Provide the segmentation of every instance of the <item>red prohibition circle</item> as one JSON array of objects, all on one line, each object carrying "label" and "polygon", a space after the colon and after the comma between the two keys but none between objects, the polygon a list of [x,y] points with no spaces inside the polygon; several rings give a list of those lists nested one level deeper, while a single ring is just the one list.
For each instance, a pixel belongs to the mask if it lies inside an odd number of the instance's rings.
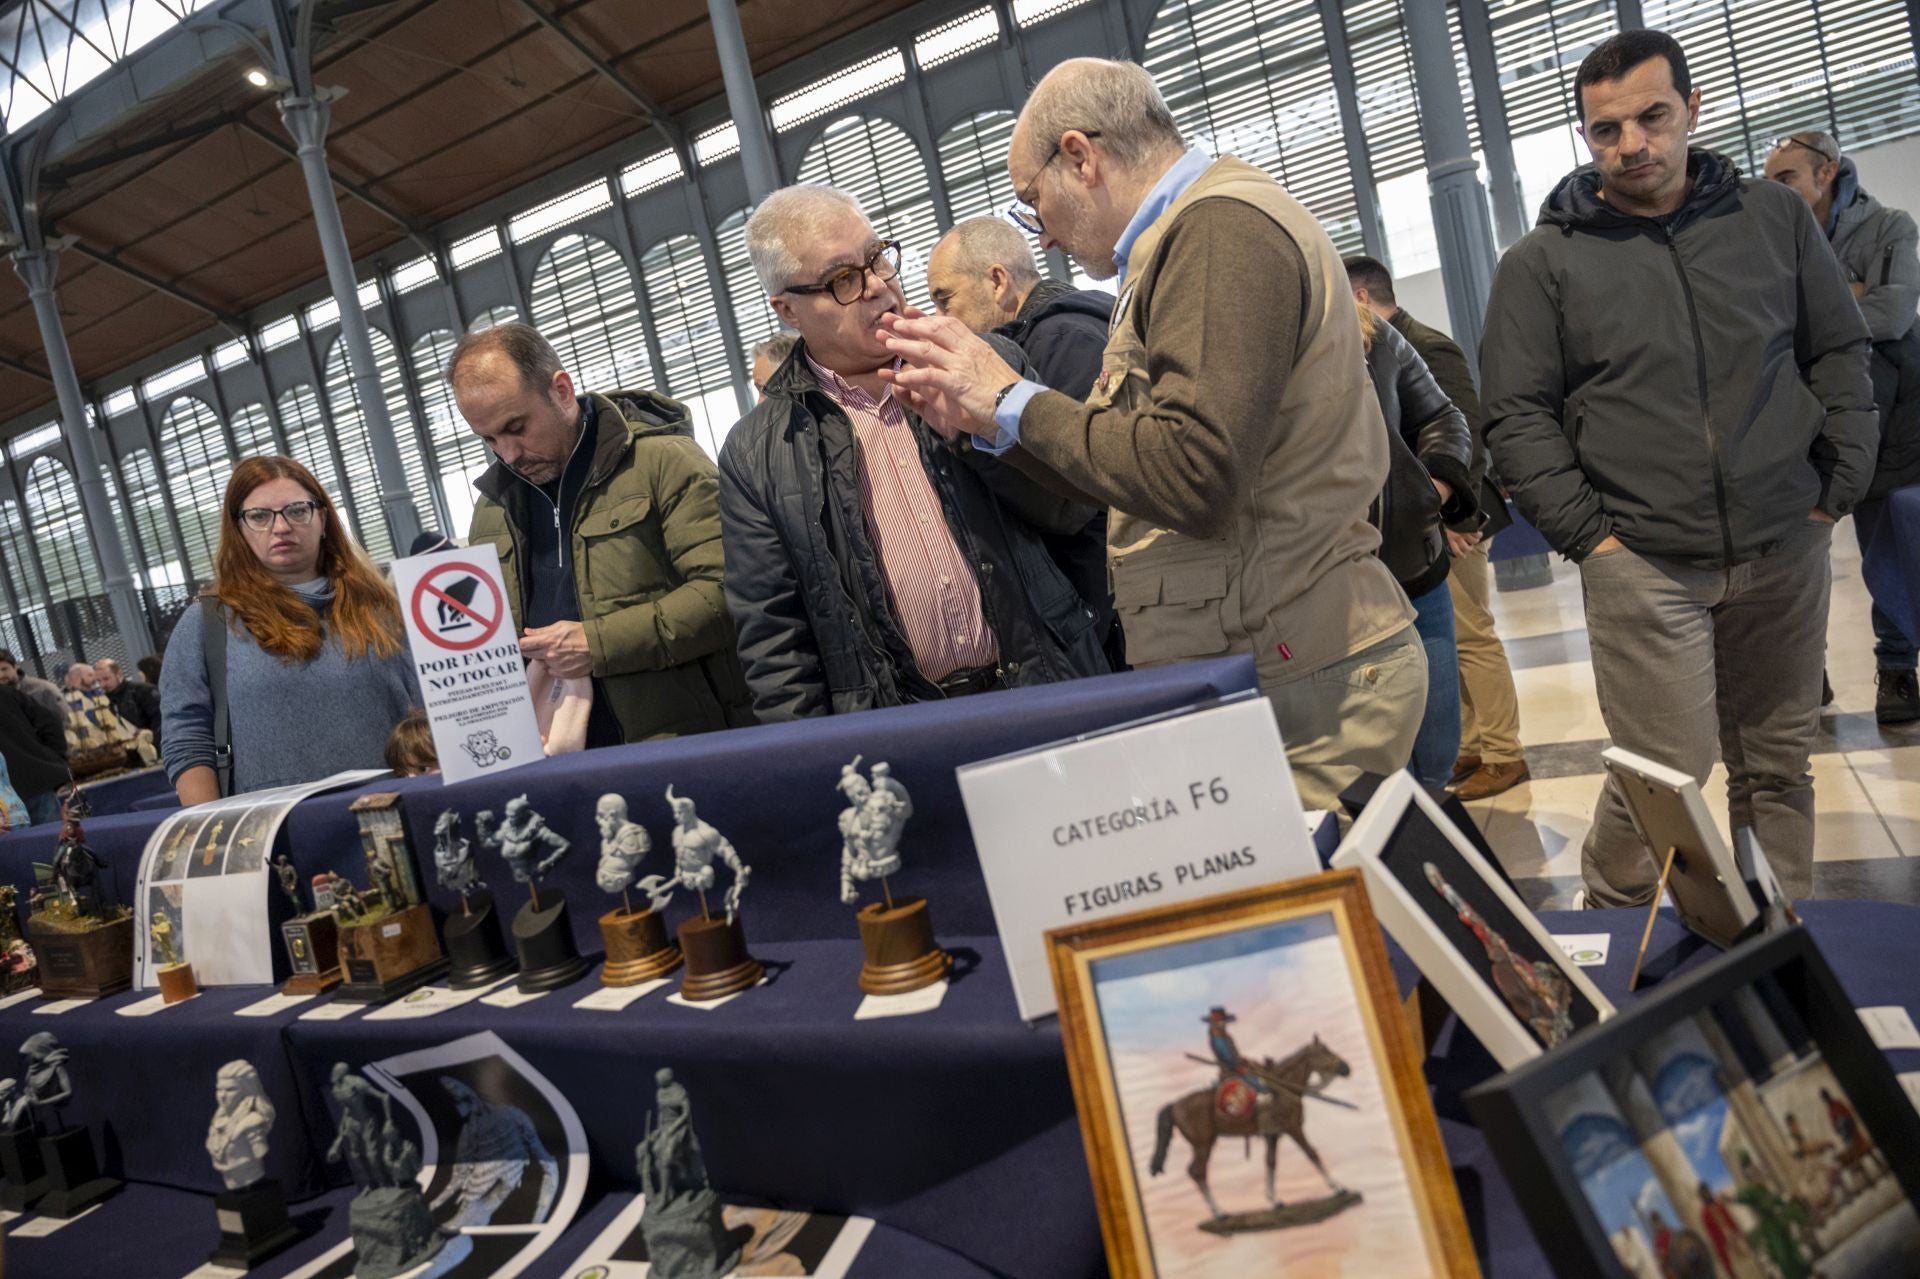
[{"label": "red prohibition circle", "polygon": [[[499,588],[490,577],[476,566],[465,562],[454,562],[436,566],[420,579],[412,593],[411,610],[413,619],[419,632],[435,645],[456,652],[479,648],[491,640],[498,631],[506,612]],[[427,623],[423,615],[423,603],[429,595],[464,614],[483,627],[482,633],[477,638],[455,641],[440,636]],[[433,585],[435,581],[454,573],[464,573],[475,578],[484,585],[493,602],[492,617],[488,618],[472,608],[461,604]]]}]

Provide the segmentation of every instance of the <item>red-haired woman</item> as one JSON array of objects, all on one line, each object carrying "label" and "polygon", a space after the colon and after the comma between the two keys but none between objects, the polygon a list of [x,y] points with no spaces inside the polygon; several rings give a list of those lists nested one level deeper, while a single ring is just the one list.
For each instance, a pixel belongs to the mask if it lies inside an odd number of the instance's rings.
[{"label": "red-haired woman", "polygon": [[244,458],[235,469],[225,492],[216,579],[179,620],[166,649],[162,702],[164,762],[183,805],[218,798],[214,699],[205,640],[208,626],[225,626],[225,669],[234,794],[312,781],[343,770],[382,767],[387,736],[419,699],[395,594],[351,539],[330,500],[308,468],[289,457]]}]

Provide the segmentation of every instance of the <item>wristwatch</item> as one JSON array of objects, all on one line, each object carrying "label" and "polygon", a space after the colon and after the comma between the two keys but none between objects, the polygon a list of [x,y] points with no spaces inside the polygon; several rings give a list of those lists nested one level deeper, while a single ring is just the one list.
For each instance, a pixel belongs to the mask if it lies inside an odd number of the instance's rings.
[{"label": "wristwatch", "polygon": [[1007,396],[1020,384],[1020,380],[1016,379],[999,390],[994,398],[993,407],[993,413],[997,414]]}]

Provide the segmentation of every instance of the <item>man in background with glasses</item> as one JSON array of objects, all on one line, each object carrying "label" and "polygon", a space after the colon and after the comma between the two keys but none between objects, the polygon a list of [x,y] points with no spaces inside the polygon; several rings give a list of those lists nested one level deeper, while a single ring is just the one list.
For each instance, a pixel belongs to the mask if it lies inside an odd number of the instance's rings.
[{"label": "man in background with glasses", "polygon": [[726,589],[756,710],[762,720],[796,719],[1071,678],[1107,669],[1094,634],[1094,616],[1046,553],[1032,522],[1063,533],[1086,521],[1087,510],[1041,492],[986,457],[968,457],[936,438],[891,392],[880,373],[895,362],[877,335],[881,317],[903,309],[898,246],[872,227],[855,199],[830,187],[799,184],[762,200],[746,226],[747,249],[774,311],[801,339],[766,383],[763,400],[729,434],[720,457],[720,504],[726,556]]},{"label": "man in background with glasses", "polygon": [[1915,255],[1920,232],[1908,212],[1886,207],[1860,187],[1857,169],[1830,134],[1809,129],[1780,138],[1766,160],[1765,176],[1794,190],[1806,201],[1844,267],[1873,341],[1870,369],[1882,429],[1876,468],[1866,496],[1854,508],[1854,528],[1863,556],[1863,576],[1875,602],[1871,614],[1877,672],[1876,718],[1883,725],[1920,721],[1920,686],[1916,682],[1916,638],[1902,627],[1913,625],[1920,586],[1904,580],[1893,546],[1886,499],[1895,489],[1920,482],[1920,326],[1916,326],[1916,307],[1920,305],[1920,258]]},{"label": "man in background with glasses", "polygon": [[1130,663],[1155,664],[1226,653],[1251,653],[1278,722],[1297,789],[1307,808],[1338,810],[1338,794],[1362,772],[1393,773],[1406,765],[1425,708],[1427,665],[1407,598],[1376,553],[1380,538],[1366,516],[1388,477],[1388,435],[1365,368],[1359,326],[1341,260],[1315,218],[1259,168],[1189,149],[1150,75],[1135,63],[1073,59],[1050,72],[1028,99],[1012,136],[1007,169],[1021,203],[1011,212],[1046,248],[1059,246],[1095,278],[1116,278],[1121,289],[1100,375],[1085,403],[1027,380],[949,318],[890,321],[887,347],[908,362],[895,381],[941,430],[967,432],[1046,482],[1099,498],[1109,506],[1109,564]]}]

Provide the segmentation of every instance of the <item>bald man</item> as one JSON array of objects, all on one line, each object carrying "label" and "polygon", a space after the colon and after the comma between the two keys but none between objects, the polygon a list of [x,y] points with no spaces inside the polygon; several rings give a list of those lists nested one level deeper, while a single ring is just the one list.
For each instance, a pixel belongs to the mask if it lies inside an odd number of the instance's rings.
[{"label": "bald man", "polygon": [[[1006,219],[980,216],[960,222],[939,242],[929,259],[926,286],[938,313],[958,320],[976,334],[996,333],[1018,344],[1034,367],[1036,382],[1084,401],[1098,376],[1115,298],[1111,293],[1077,289],[1064,282],[1043,280],[1036,266],[1029,239]],[[1106,559],[1106,512],[1096,508],[1083,528],[1071,534],[1041,533],[1049,554],[1096,615],[1100,641],[1115,669],[1125,669],[1123,638],[1115,620]]]}]

